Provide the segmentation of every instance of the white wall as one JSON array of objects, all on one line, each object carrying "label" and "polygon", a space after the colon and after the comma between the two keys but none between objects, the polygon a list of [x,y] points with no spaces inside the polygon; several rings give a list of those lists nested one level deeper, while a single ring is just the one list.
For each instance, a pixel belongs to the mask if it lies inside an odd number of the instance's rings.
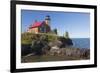
[{"label": "white wall", "polygon": [[[0,73],[10,73],[10,0],[0,0],[0,10],[1,8],[0,13]],[[100,33],[100,27],[99,29],[100,25],[100,7],[99,3],[100,4],[99,0],[33,0],[36,1],[43,1],[48,2],[46,1],[50,2],[69,3],[85,4],[94,5],[98,4],[98,67],[96,68],[92,68],[78,69],[63,70],[48,71],[36,72],[33,73],[58,73],[56,72],[61,73],[99,73],[100,71],[100,44],[99,46],[100,42],[100,35],[99,31]]]}]

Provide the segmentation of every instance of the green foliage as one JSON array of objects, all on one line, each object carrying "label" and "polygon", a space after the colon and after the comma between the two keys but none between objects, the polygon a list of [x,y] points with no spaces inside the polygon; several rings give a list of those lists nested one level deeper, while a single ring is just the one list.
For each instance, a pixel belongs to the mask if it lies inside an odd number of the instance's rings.
[{"label": "green foliage", "polygon": [[28,33],[22,33],[21,36],[21,43],[24,44],[31,44],[32,40],[36,39],[36,36],[34,34]]},{"label": "green foliage", "polygon": [[[37,34],[25,32],[26,33],[22,33],[21,36],[21,43],[24,44],[31,44],[33,42],[31,41],[40,40],[44,40],[50,42],[57,40],[59,40],[60,36],[55,35],[57,34],[47,33],[41,33]],[[68,32],[66,32],[64,37],[62,38],[68,38],[69,40],[69,36]]]},{"label": "green foliage", "polygon": [[57,40],[57,36],[49,35],[48,34],[48,38],[47,36],[49,42],[56,40]]},{"label": "green foliage", "polygon": [[55,29],[53,30],[55,34],[58,34],[57,29]]},{"label": "green foliage", "polygon": [[38,40],[42,40],[49,41],[47,42],[53,41],[57,39],[57,36],[53,34],[45,33],[36,34],[32,33],[22,33],[21,36],[21,43],[24,44],[31,44],[32,42],[33,41]]},{"label": "green foliage", "polygon": [[63,37],[68,38],[69,38],[69,33],[67,32],[65,32],[65,36]]}]

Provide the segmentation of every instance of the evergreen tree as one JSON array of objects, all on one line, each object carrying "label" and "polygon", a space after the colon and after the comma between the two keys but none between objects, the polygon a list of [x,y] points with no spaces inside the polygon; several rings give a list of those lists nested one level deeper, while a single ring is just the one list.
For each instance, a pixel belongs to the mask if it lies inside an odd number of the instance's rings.
[{"label": "evergreen tree", "polygon": [[54,33],[57,34],[58,34],[57,31],[57,29],[54,29]]},{"label": "evergreen tree", "polygon": [[69,34],[66,30],[65,34],[65,38],[69,38]]}]

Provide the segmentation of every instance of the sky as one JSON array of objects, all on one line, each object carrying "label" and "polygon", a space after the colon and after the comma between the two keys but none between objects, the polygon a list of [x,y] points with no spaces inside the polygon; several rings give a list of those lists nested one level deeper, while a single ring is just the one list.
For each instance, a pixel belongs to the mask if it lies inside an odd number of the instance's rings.
[{"label": "sky", "polygon": [[68,32],[70,37],[73,38],[89,38],[90,36],[90,15],[89,13],[71,12],[60,12],[48,11],[44,11],[28,10],[21,10],[21,24],[22,28],[21,26],[22,30],[21,28],[22,32],[23,32],[27,31],[28,27],[32,24],[33,24],[35,20],[43,22],[41,21],[44,21],[46,16],[49,15],[51,19],[50,24],[50,26],[52,30],[56,28],[58,32],[59,37],[60,36],[63,36],[66,31]]}]

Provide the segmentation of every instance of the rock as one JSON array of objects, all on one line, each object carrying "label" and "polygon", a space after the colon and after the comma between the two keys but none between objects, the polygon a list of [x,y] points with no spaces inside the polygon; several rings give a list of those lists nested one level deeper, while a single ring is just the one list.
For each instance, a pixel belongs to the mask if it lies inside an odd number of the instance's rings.
[{"label": "rock", "polygon": [[50,50],[50,55],[56,55],[57,54],[58,55],[60,53],[59,48],[58,46],[52,46]]},{"label": "rock", "polygon": [[63,44],[59,47],[63,48],[68,46],[72,46],[73,44],[71,39],[62,37],[58,37],[60,38],[58,40]]},{"label": "rock", "polygon": [[49,45],[51,47],[55,46],[60,47],[61,47],[62,43],[63,42],[57,40],[55,41],[49,42],[48,46]]},{"label": "rock", "polygon": [[45,45],[42,49],[43,54],[48,55],[51,47],[47,45]]},{"label": "rock", "polygon": [[[62,48],[58,49],[59,51],[59,55],[63,55],[76,57],[89,57],[90,55],[90,50],[88,49],[84,49],[72,48]],[[53,51],[54,51],[54,50],[53,49]]]},{"label": "rock", "polygon": [[72,56],[73,52],[71,49],[66,49],[66,56]]},{"label": "rock", "polygon": [[90,50],[88,49],[81,49],[80,51],[81,55],[79,56],[84,57],[89,57],[90,55]]},{"label": "rock", "polygon": [[33,52],[33,49],[29,46],[31,45],[22,44],[21,47],[21,55],[24,56],[28,54]]},{"label": "rock", "polygon": [[35,54],[36,55],[42,55],[43,53],[42,48],[44,47],[44,43],[42,41],[38,40],[36,40],[35,42],[34,40],[34,44],[32,41],[32,46],[31,46],[33,50],[33,51]]},{"label": "rock", "polygon": [[51,49],[50,51],[50,55],[60,55],[60,52],[62,52],[58,49]]}]

